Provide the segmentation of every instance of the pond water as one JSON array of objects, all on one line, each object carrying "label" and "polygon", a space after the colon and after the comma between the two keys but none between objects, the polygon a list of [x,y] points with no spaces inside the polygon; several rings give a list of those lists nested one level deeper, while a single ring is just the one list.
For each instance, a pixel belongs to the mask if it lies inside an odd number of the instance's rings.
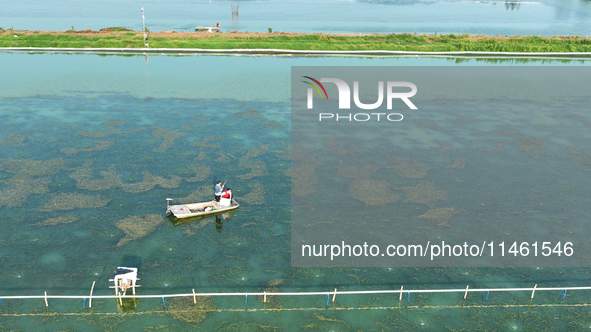
[{"label": "pond water", "polygon": [[95,30],[112,26],[126,26],[138,30],[142,30],[141,7],[145,9],[146,25],[151,31],[174,30],[193,30],[195,26],[213,26],[219,22],[222,26],[222,32],[235,30],[257,32],[267,32],[271,27],[274,31],[328,33],[418,33],[506,35],[572,35],[591,36],[591,3],[586,0],[492,0],[488,1],[468,0],[369,0],[347,1],[338,0],[310,1],[255,0],[233,2],[239,5],[238,16],[233,16],[231,1],[190,1],[178,0],[162,2],[127,1],[70,1],[66,0],[50,1],[25,0],[12,3],[0,9],[0,23],[2,27],[31,30],[52,30],[63,31],[73,28],[77,30],[91,29]]},{"label": "pond water", "polygon": [[[413,58],[357,58],[166,56],[118,56],[0,53],[0,115],[0,213],[0,295],[86,295],[95,280],[94,295],[112,294],[109,281],[116,266],[139,266],[140,294],[165,294],[199,292],[309,291],[391,289],[404,285],[405,289],[485,287],[585,286],[591,270],[580,268],[309,268],[290,268],[290,67],[295,65],[396,66],[534,65],[587,66],[587,61],[550,60],[546,61]],[[271,299],[266,308],[278,311],[244,311],[244,297],[217,298],[200,304],[216,311],[202,317],[192,314],[188,302],[167,300],[165,310],[161,298],[125,302],[122,309],[115,300],[94,300],[92,316],[82,300],[50,300],[49,312],[41,300],[3,300],[0,309],[2,327],[25,330],[65,330],[122,330],[321,331],[441,330],[445,328],[476,330],[582,329],[591,326],[591,320],[585,307],[515,307],[465,308],[462,312],[460,294],[417,295],[403,300],[401,310],[332,310],[324,297]],[[226,181],[242,205],[237,213],[176,225],[163,218],[167,196],[180,203],[211,199],[215,180]],[[566,125],[574,126],[568,142],[544,136],[549,153],[566,153],[562,147],[576,148],[562,162],[577,175],[584,174],[590,153],[584,128],[590,123],[588,103],[573,111]],[[465,305],[528,305],[529,293],[471,295]],[[336,307],[397,307],[397,296],[370,296],[337,297]],[[409,138],[403,153],[437,168],[442,162],[429,157],[435,145]],[[589,291],[570,292],[564,301],[559,294],[540,292],[534,304],[582,303],[589,297]],[[585,177],[578,184],[568,183],[568,188],[579,191],[580,202],[573,202],[578,218],[588,221],[589,211],[578,206],[590,197]],[[465,149],[455,145],[447,155],[464,159],[467,164],[479,165],[482,152],[470,157],[468,149],[482,150],[491,141]],[[247,309],[264,309],[261,299],[248,297]],[[531,156],[522,152],[521,158],[548,162],[552,155]],[[428,124],[419,129],[429,137],[435,137],[439,131]],[[464,144],[463,133],[447,133],[452,143]],[[487,138],[503,144],[507,136]],[[508,131],[532,130],[515,125]],[[543,128],[546,123],[533,123],[533,128]],[[507,143],[510,152],[519,150]]]}]

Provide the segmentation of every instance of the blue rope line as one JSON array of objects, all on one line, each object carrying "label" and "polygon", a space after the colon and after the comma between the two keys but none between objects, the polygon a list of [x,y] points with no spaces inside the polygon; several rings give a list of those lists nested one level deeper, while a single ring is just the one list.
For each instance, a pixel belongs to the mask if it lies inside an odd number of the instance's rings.
[{"label": "blue rope line", "polygon": [[329,294],[326,294],[325,296],[326,302],[326,306],[330,305],[329,304],[329,300],[330,300]]},{"label": "blue rope line", "polygon": [[165,299],[166,298],[162,297],[162,300],[163,304],[165,310],[166,308]]},{"label": "blue rope line", "polygon": [[84,303],[83,307],[85,310],[86,306],[86,298],[84,298]]},{"label": "blue rope line", "polygon": [[567,292],[566,288],[564,291],[563,300],[564,300]]},{"label": "blue rope line", "polygon": [[247,295],[245,295],[245,309],[247,305]]}]

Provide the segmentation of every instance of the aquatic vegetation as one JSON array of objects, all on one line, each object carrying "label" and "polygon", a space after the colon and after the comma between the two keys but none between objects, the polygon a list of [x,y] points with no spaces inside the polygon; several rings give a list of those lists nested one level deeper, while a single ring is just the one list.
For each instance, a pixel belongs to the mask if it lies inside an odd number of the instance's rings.
[{"label": "aquatic vegetation", "polygon": [[188,182],[195,182],[202,181],[206,179],[210,176],[211,172],[211,169],[205,165],[202,165],[199,164],[195,165],[190,165],[188,168],[195,172],[197,174],[193,177],[184,179]]},{"label": "aquatic vegetation", "polygon": [[447,192],[428,181],[423,181],[422,179],[416,187],[408,187],[400,188],[398,189],[404,191],[407,196],[406,200],[404,202],[418,203],[423,204],[429,204],[433,203],[438,200],[447,200]]},{"label": "aquatic vegetation", "polygon": [[286,160],[290,160],[291,158],[291,148],[286,148],[286,149],[278,151],[272,151],[279,159]]},{"label": "aquatic vegetation", "polygon": [[410,160],[406,158],[398,157],[389,159],[396,164],[385,168],[390,168],[394,169],[395,173],[400,176],[408,178],[421,178],[425,177],[429,169],[428,165],[416,160]]},{"label": "aquatic vegetation", "polygon": [[61,148],[60,151],[68,156],[72,157],[80,151],[78,148],[70,147],[64,147],[66,148]]},{"label": "aquatic vegetation", "polygon": [[351,331],[350,327],[343,321],[331,317],[318,314],[312,314],[313,318],[309,321],[312,323],[302,326],[301,329],[303,331],[323,331],[330,332],[328,331],[338,332],[342,332]]},{"label": "aquatic vegetation", "polygon": [[53,226],[63,224],[67,224],[75,222],[79,219],[79,216],[75,214],[66,214],[61,216],[54,218],[47,219],[40,223],[36,224],[38,226]]},{"label": "aquatic vegetation", "polygon": [[78,131],[76,134],[87,137],[96,138],[100,138],[111,135],[117,135],[122,133],[119,129],[110,129],[101,133],[94,133],[84,130]]},{"label": "aquatic vegetation", "polygon": [[277,128],[283,128],[287,127],[287,125],[282,123],[270,121],[257,121],[257,124],[270,129]]},{"label": "aquatic vegetation", "polygon": [[175,140],[179,138],[184,137],[186,133],[174,130],[165,129],[157,127],[153,127],[152,137],[165,139],[164,140],[159,147],[153,149],[154,152],[159,152],[164,153],[173,145]]},{"label": "aquatic vegetation", "polygon": [[395,194],[390,190],[391,186],[386,181],[382,180],[375,181],[368,179],[355,179],[349,184],[348,188],[350,196],[365,203],[368,206],[379,206],[397,202],[401,197]]},{"label": "aquatic vegetation", "polygon": [[220,136],[215,137],[211,136],[207,136],[202,142],[195,143],[191,143],[190,145],[197,146],[213,148],[217,148],[220,146],[216,145],[213,145],[208,142],[210,142],[218,140],[223,140],[224,138]]},{"label": "aquatic vegetation", "polygon": [[339,146],[339,143],[343,143],[343,138],[341,137],[332,137],[332,138],[324,140],[323,142],[326,146],[330,148],[330,152],[334,154],[341,155],[346,155],[352,153],[362,152],[363,151],[349,145],[347,147]]},{"label": "aquatic vegetation", "polygon": [[137,216],[132,216],[125,219],[119,220],[115,225],[125,233],[125,237],[117,243],[117,247],[125,246],[128,242],[139,239],[153,232],[158,226],[164,222],[164,218],[160,215],[156,214],[151,214],[143,217]]},{"label": "aquatic vegetation", "polygon": [[434,209],[429,209],[423,214],[414,218],[427,219],[433,223],[440,226],[448,226],[447,221],[458,212],[452,208],[438,208]]},{"label": "aquatic vegetation", "polygon": [[197,157],[194,159],[199,161],[207,159],[207,154],[203,151],[201,151]]},{"label": "aquatic vegetation", "polygon": [[101,151],[105,150],[114,145],[114,142],[110,141],[104,141],[98,140],[94,142],[98,144],[97,145],[91,148],[83,149],[81,150],[87,152],[96,151]]},{"label": "aquatic vegetation", "polygon": [[247,147],[248,152],[246,156],[244,157],[249,158],[256,158],[264,154],[268,151],[269,144],[265,144],[265,145],[251,147]]},{"label": "aquatic vegetation", "polygon": [[93,195],[73,194],[62,193],[55,195],[44,205],[37,210],[44,212],[49,212],[61,210],[86,209],[93,208],[97,208],[106,206],[110,199],[104,197],[100,195]]},{"label": "aquatic vegetation", "polygon": [[573,154],[576,156],[570,156],[572,157],[570,159],[574,162],[580,163],[586,166],[591,166],[591,154],[587,154],[575,148],[571,147],[570,147],[568,151],[569,154]]},{"label": "aquatic vegetation", "polygon": [[215,217],[210,217],[197,221],[199,222],[192,222],[185,225],[183,225],[182,232],[184,234],[191,236],[198,234],[198,230],[208,225],[209,224],[215,223]]},{"label": "aquatic vegetation", "polygon": [[121,187],[123,185],[120,180],[120,175],[118,175],[113,166],[107,171],[100,171],[99,174],[103,179],[93,179],[93,170],[90,166],[90,164],[85,164],[85,165],[77,169],[68,176],[75,180],[77,184],[77,188],[86,190],[95,191],[107,190],[113,188]]},{"label": "aquatic vegetation", "polygon": [[370,164],[366,164],[362,167],[351,167],[346,165],[341,161],[338,168],[338,175],[349,178],[358,179],[368,178],[374,173],[379,170],[379,167]]},{"label": "aquatic vegetation", "polygon": [[251,109],[248,110],[232,114],[229,116],[238,117],[239,117],[247,119],[258,118],[262,116],[262,112],[257,110]]},{"label": "aquatic vegetation", "polygon": [[257,205],[264,204],[265,202],[265,190],[263,185],[256,181],[248,186],[253,188],[250,193],[247,194],[239,198],[239,200],[252,205]]},{"label": "aquatic vegetation", "polygon": [[267,332],[276,331],[280,330],[277,327],[273,326],[264,325],[255,323],[238,322],[240,323],[232,323],[217,330],[217,331],[230,332]]},{"label": "aquatic vegetation", "polygon": [[132,184],[123,184],[122,189],[127,192],[134,193],[138,193],[147,191],[152,189],[156,186],[159,186],[163,188],[177,188],[182,184],[182,179],[180,176],[172,175],[170,179],[166,179],[162,177],[158,176],[154,176],[148,171],[142,172],[143,177],[143,181],[138,183]]},{"label": "aquatic vegetation", "polygon": [[437,149],[438,151],[442,152],[446,152],[452,149],[454,147],[451,145],[445,145],[447,146],[442,146]]},{"label": "aquatic vegetation", "polygon": [[33,138],[29,136],[22,133],[17,132],[13,132],[4,137],[5,138],[0,139],[0,145],[10,147],[24,146],[31,142]]},{"label": "aquatic vegetation", "polygon": [[536,156],[538,154],[545,154],[548,152],[544,148],[546,142],[541,139],[533,137],[521,137],[516,143],[519,148],[524,152],[532,156]]},{"label": "aquatic vegetation", "polygon": [[218,163],[229,163],[234,157],[226,153],[221,152],[216,154],[218,155],[218,156],[215,161]]},{"label": "aquatic vegetation", "polygon": [[108,119],[104,121],[104,125],[108,127],[120,126],[121,125],[130,123],[129,121],[125,121],[123,122],[116,119]]},{"label": "aquatic vegetation", "polygon": [[460,158],[453,158],[454,162],[453,164],[446,166],[446,168],[451,169],[464,169],[466,164],[465,160],[464,160]]},{"label": "aquatic vegetation", "polygon": [[291,170],[292,188],[292,194],[296,196],[305,197],[305,196],[313,194],[317,192],[318,177],[315,172],[317,166],[315,162],[311,162],[307,163],[303,163],[295,165],[292,164]]},{"label": "aquatic vegetation", "polygon": [[504,149],[504,144],[501,143],[494,147],[488,149],[485,151],[491,153],[495,152],[498,152]]},{"label": "aquatic vegetation", "polygon": [[209,312],[217,310],[216,306],[214,305],[211,297],[197,296],[195,298],[196,304],[194,304],[192,297],[178,297],[169,300],[167,306],[167,312],[171,314],[176,319],[189,323],[197,324],[204,320]]},{"label": "aquatic vegetation", "polygon": [[3,170],[21,177],[48,176],[53,175],[64,169],[64,160],[61,158],[57,158],[45,160],[23,159],[2,158],[0,161],[0,171]]},{"label": "aquatic vegetation", "polygon": [[42,177],[32,178],[21,176],[15,176],[15,177],[5,180],[0,181],[0,184],[5,184],[4,188],[0,190],[0,207],[4,206],[11,207],[18,207],[26,204],[29,196],[33,194],[44,194],[50,191],[48,186],[51,182],[51,178],[47,177]]},{"label": "aquatic vegetation", "polygon": [[242,157],[239,161],[239,167],[251,168],[251,172],[243,175],[238,175],[238,178],[243,179],[250,179],[256,177],[267,175],[267,165],[262,161],[246,157]]}]

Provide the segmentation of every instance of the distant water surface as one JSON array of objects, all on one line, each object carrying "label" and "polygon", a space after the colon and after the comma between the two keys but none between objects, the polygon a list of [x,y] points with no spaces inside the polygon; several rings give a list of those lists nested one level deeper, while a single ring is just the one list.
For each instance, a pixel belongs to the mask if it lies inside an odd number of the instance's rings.
[{"label": "distant water surface", "polygon": [[195,26],[213,26],[219,22],[222,26],[222,31],[242,31],[267,32],[269,27],[275,31],[325,33],[418,33],[506,35],[572,35],[591,36],[591,2],[584,0],[520,0],[510,1],[494,0],[488,1],[466,0],[365,0],[289,1],[269,0],[235,1],[239,4],[238,17],[233,17],[231,1],[154,1],[148,2],[128,0],[122,1],[71,1],[65,0],[49,1],[23,0],[4,5],[0,11],[0,25],[5,28],[40,30],[99,29],[112,26],[126,26],[140,31],[142,27],[140,8],[145,8],[146,25],[151,31],[174,30],[193,30]]}]

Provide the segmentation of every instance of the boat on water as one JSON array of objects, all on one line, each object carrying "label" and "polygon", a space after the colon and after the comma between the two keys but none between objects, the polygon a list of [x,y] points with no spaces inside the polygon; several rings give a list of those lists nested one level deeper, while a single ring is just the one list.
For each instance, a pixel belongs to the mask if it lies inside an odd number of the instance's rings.
[{"label": "boat on water", "polygon": [[170,203],[173,199],[167,197],[167,208],[166,213],[167,217],[173,217],[178,219],[209,216],[237,209],[241,205],[233,199],[220,198],[220,202],[210,201],[187,204],[175,205],[170,205]]}]

